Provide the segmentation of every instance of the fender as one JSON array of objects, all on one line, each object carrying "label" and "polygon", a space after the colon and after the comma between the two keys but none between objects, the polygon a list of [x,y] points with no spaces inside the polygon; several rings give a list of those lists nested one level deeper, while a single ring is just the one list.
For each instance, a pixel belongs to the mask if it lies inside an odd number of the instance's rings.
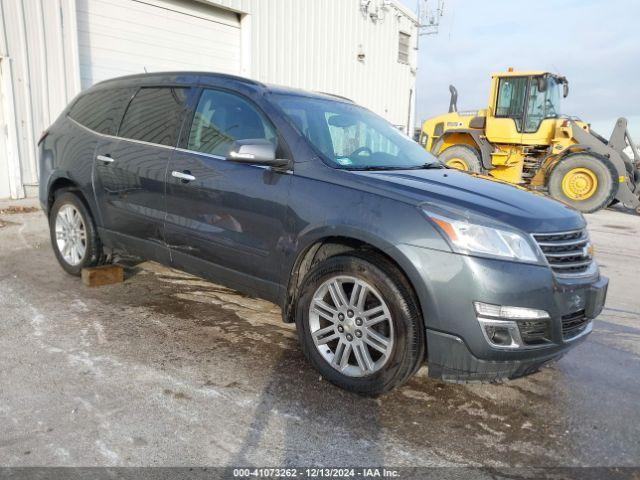
[{"label": "fender", "polygon": [[481,160],[484,168],[488,170],[493,168],[491,157],[493,150],[491,145],[484,136],[482,136],[480,130],[470,129],[453,129],[445,131],[442,135],[432,146],[430,153],[437,155],[441,148],[447,135],[456,133],[469,135],[473,140],[481,154]]},{"label": "fender", "polygon": [[96,206],[93,195],[93,192],[90,185],[83,184],[79,179],[75,178],[72,172],[65,170],[59,170],[57,169],[49,173],[48,181],[43,182],[41,176],[40,198],[40,202],[44,211],[48,215],[49,206],[48,201],[52,186],[58,181],[62,180],[73,184],[78,191],[82,194],[89,210],[94,217],[94,221],[99,220],[96,216]]},{"label": "fender", "polygon": [[[285,269],[288,275],[287,285],[287,292],[291,292],[292,282],[299,281],[294,273],[299,267],[306,254],[315,245],[324,240],[328,241],[336,238],[352,240],[365,243],[379,250],[391,258],[405,275],[416,293],[421,311],[425,317],[424,321],[426,327],[428,315],[434,312],[427,312],[425,308],[436,305],[433,298],[434,294],[428,282],[424,277],[424,272],[420,272],[402,249],[402,245],[397,245],[368,231],[362,230],[355,226],[347,225],[323,225],[303,232],[298,238],[298,254],[292,264]],[[291,321],[296,298],[288,294],[283,307],[283,318],[286,322]]]}]

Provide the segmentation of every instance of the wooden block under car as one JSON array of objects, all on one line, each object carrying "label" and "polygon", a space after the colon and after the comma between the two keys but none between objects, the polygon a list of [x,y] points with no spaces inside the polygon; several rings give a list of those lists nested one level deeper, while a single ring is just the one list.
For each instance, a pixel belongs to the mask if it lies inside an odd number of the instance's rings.
[{"label": "wooden block under car", "polygon": [[97,287],[124,282],[124,268],[118,265],[105,265],[101,266],[88,268],[83,268],[81,274],[82,282],[89,287]]}]

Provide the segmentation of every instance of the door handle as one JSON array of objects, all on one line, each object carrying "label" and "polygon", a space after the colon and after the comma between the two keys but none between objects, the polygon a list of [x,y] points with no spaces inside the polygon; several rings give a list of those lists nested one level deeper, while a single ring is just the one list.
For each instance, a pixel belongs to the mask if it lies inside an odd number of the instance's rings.
[{"label": "door handle", "polygon": [[112,163],[116,160],[110,156],[102,155],[97,155],[96,158],[98,160],[107,163]]},{"label": "door handle", "polygon": [[196,179],[196,177],[192,175],[190,171],[186,170],[182,172],[176,171],[172,171],[172,176],[179,179],[184,183],[187,183]]}]

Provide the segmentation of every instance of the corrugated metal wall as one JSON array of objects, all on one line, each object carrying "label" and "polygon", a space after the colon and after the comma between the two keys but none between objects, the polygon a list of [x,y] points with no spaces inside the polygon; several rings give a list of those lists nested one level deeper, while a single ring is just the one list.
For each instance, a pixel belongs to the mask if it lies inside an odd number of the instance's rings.
[{"label": "corrugated metal wall", "polygon": [[[361,11],[361,0],[209,0],[209,2],[251,14],[251,76],[257,80],[346,96],[380,114],[396,125],[406,126],[411,116],[415,85],[417,33],[415,17],[398,4],[375,0],[370,3],[368,11]],[[411,34],[410,63],[406,64],[398,62],[399,31]],[[364,53],[363,61],[356,60],[359,53]],[[378,20],[371,19],[372,12],[377,12]]]},{"label": "corrugated metal wall", "polygon": [[[396,125],[412,127],[415,83],[415,50],[417,35],[415,17],[394,1],[372,0],[363,12],[361,0],[197,0],[202,4],[210,4],[234,10],[241,14],[241,50],[240,73],[262,81],[346,96],[380,114]],[[78,29],[75,0],[0,0],[0,198],[35,195],[38,178],[36,144],[39,136],[80,89],[80,75],[78,45]],[[412,35],[409,64],[398,62],[399,31]],[[188,1],[180,0],[180,9],[188,8]]]},{"label": "corrugated metal wall", "polygon": [[241,62],[241,32],[239,15],[227,9],[183,0],[146,0],[140,3],[129,0],[76,0],[81,83],[83,90],[95,83],[109,78],[137,73],[173,70],[198,70],[207,69],[239,75]]},{"label": "corrugated metal wall", "polygon": [[[39,135],[55,118],[80,88],[78,69],[75,8],[75,0],[0,0],[0,54],[2,58],[2,120],[5,124],[0,134],[3,138],[0,142],[0,155],[7,153],[4,166],[0,162],[0,168],[7,168],[8,186],[12,197],[34,194],[38,179],[36,145]],[[0,191],[0,199],[7,193]]]}]

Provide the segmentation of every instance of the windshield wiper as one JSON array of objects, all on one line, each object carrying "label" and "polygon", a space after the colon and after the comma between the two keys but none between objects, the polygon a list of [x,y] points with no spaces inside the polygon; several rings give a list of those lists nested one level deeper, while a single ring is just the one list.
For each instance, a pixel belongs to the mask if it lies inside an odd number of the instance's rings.
[{"label": "windshield wiper", "polygon": [[409,170],[432,169],[437,169],[448,168],[440,162],[432,162],[420,165],[414,166],[369,166],[355,167],[343,168],[344,170],[355,171],[378,171],[401,170]]},{"label": "windshield wiper", "polygon": [[440,162],[429,162],[431,163],[426,163],[422,165],[406,168],[409,169],[413,170],[424,169],[438,169],[449,168]]},{"label": "windshield wiper", "polygon": [[361,167],[357,167],[343,168],[344,170],[355,171],[372,171],[393,170],[406,170],[407,168],[408,167],[386,166],[363,166]]}]

